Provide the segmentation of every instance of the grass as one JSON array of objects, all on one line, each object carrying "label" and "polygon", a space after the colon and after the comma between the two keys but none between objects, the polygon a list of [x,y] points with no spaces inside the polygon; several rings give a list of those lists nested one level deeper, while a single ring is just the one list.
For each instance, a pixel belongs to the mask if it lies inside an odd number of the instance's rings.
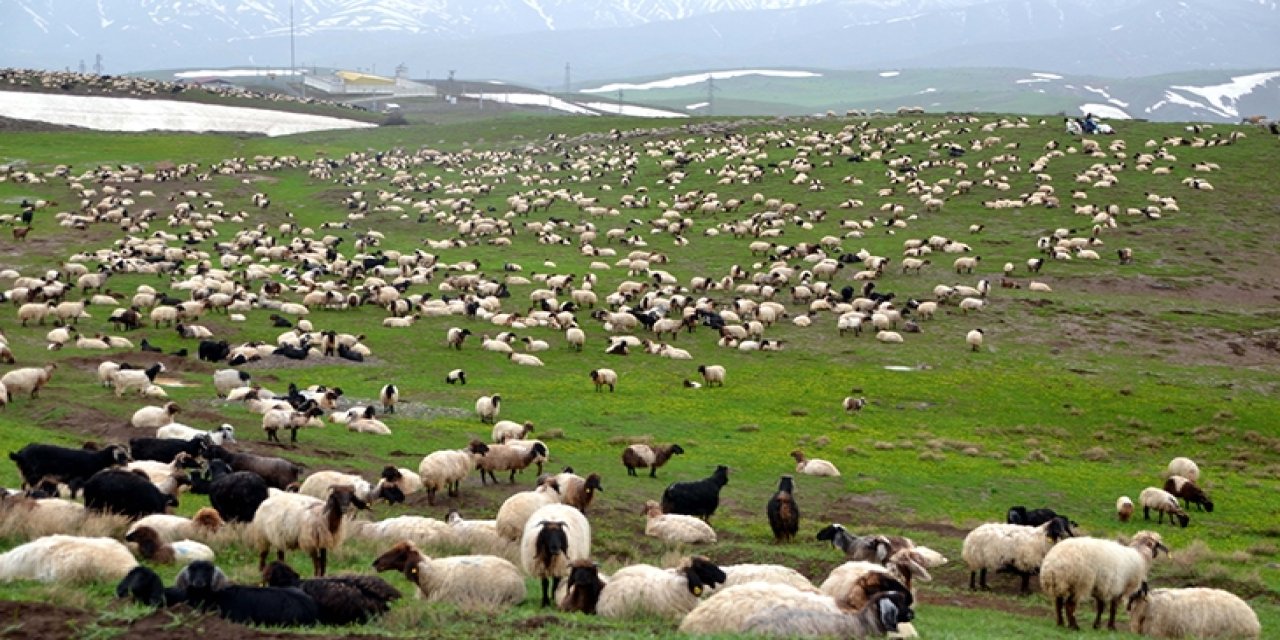
[{"label": "grass", "polygon": [[[553,453],[550,468],[602,473],[604,492],[592,509],[593,555],[607,572],[636,561],[663,565],[676,557],[644,535],[640,507],[670,481],[703,478],[718,463],[733,469],[714,523],[722,541],[703,551],[720,563],[777,561],[820,581],[841,558],[811,538],[824,522],[842,522],[853,531],[906,534],[953,559],[922,587],[916,628],[927,637],[1058,636],[1044,597],[1015,598],[1013,581],[998,575],[993,593],[970,594],[959,550],[964,532],[1015,505],[1049,506],[1071,515],[1090,536],[1131,535],[1145,523],[1118,524],[1112,514],[1114,499],[1160,483],[1165,462],[1180,454],[1198,460],[1219,510],[1193,514],[1186,530],[1161,529],[1175,556],[1152,570],[1153,585],[1216,585],[1247,597],[1268,629],[1280,625],[1280,573],[1268,562],[1275,549],[1274,486],[1280,474],[1280,436],[1271,424],[1280,406],[1274,332],[1275,217],[1280,191],[1267,177],[1277,158],[1275,143],[1247,129],[1249,136],[1230,146],[1169,148],[1178,158],[1170,177],[1126,169],[1111,190],[1089,189],[1089,202],[1145,207],[1145,192],[1177,196],[1181,210],[1156,221],[1122,215],[1119,228],[1104,233],[1103,261],[1050,262],[1038,278],[1053,285],[1051,295],[997,287],[983,313],[965,316],[950,306],[900,346],[835,334],[832,314],[820,313],[808,330],[785,320],[767,331],[786,346],[779,353],[724,350],[707,328],[677,338],[694,361],[603,354],[604,329],[579,312],[590,341],[584,353],[568,351],[558,331],[537,327],[516,332],[552,342],[542,369],[520,368],[478,348],[480,334],[503,330],[478,319],[425,317],[410,329],[383,329],[378,308],[312,312],[315,327],[364,335],[377,360],[250,368],[255,380],[280,392],[289,383],[341,386],[351,401],[370,401],[387,381],[397,383],[405,403],[387,438],[350,433],[336,426],[301,432],[299,447],[265,446],[255,414],[213,398],[207,366],[193,363],[176,375],[193,386],[168,389],[194,427],[233,423],[248,446],[307,464],[373,475],[384,463],[415,468],[424,454],[490,435],[470,411],[479,394],[502,393],[502,418],[533,422]],[[1088,220],[1070,212],[1071,176],[1102,160],[1070,152],[1049,164],[1062,209],[987,210],[981,202],[1037,188],[1029,166],[1049,139],[1072,143],[1053,125],[978,131],[1002,116],[982,115],[973,122],[873,120],[871,127],[894,127],[895,153],[925,160],[932,142],[907,141],[905,126],[964,144],[994,134],[1002,143],[964,156],[972,179],[997,155],[1016,154],[1019,160],[992,164],[1012,189],[951,196],[940,214],[926,213],[902,185],[884,198],[885,165],[824,154],[804,137],[858,125],[844,120],[655,122],[507,115],[495,119],[268,139],[160,134],[12,133],[0,139],[0,164],[19,163],[38,173],[69,163],[74,174],[96,165],[196,161],[204,167],[228,157],[293,154],[306,161],[395,149],[469,153],[447,166],[425,152],[408,171],[433,190],[408,194],[441,210],[465,194],[480,213],[501,216],[521,181],[480,176],[528,158],[538,164],[522,170],[615,207],[619,196],[644,184],[656,206],[591,220],[563,201],[547,212],[510,220],[517,232],[508,248],[469,239],[468,247],[432,251],[444,264],[478,259],[485,274],[499,279],[503,263],[523,265],[522,275],[574,272],[580,282],[596,259],[574,249],[578,225],[593,223],[600,231],[628,226],[672,260],[660,266],[684,282],[762,261],[729,233],[704,237],[703,230],[762,210],[757,204],[736,215],[695,215],[688,247],[647,229],[674,195],[699,189],[749,201],[756,191],[828,213],[809,230],[789,221],[776,243],[790,245],[843,235],[840,219],[884,218],[879,205],[895,202],[917,217],[891,235],[879,224],[840,244],[895,259],[876,287],[904,299],[930,297],[934,284],[976,281],[950,272],[951,254],[935,253],[923,276],[895,270],[903,239],[941,234],[973,245],[983,276],[998,281],[1002,263],[1014,262],[1020,283],[1038,237],[1061,227],[1087,236]],[[168,192],[200,188],[273,231],[289,212],[296,224],[341,237],[348,257],[357,234],[373,228],[386,234],[381,250],[428,250],[422,242],[459,237],[453,226],[379,211],[340,230],[319,225],[347,220],[342,196],[391,188],[392,171],[371,172],[357,185],[339,184],[299,168],[157,186],[155,231],[167,230]],[[138,400],[116,400],[94,377],[98,353],[44,350],[45,327],[23,328],[7,313],[0,324],[21,364],[61,361],[53,383],[36,401],[18,397],[0,417],[0,450],[16,450],[30,441],[79,444],[91,436],[119,437]],[[673,635],[674,625],[656,620],[612,621],[539,611],[535,599],[496,616],[404,600],[369,632],[410,636],[425,624],[444,637],[495,637],[517,632],[557,637]],[[30,274],[57,267],[75,253],[107,247],[121,235],[105,225],[78,232],[59,229],[50,210],[40,212],[28,245],[7,244],[0,265]],[[840,466],[841,479],[799,478],[796,495],[804,517],[801,542],[774,546],[762,510],[780,475],[795,471],[788,452],[797,447]],[[459,499],[376,508],[376,518],[409,513],[440,518],[453,505],[470,518],[490,518],[513,487],[480,487],[469,477]],[[686,448],[654,480],[621,474],[621,442],[644,437]],[[79,589],[18,583],[0,586],[0,599],[43,600],[54,594],[85,608],[121,612],[108,584]],[[718,184],[705,172],[744,161],[716,148],[740,140],[766,171],[760,184]],[[241,325],[212,315],[199,321],[232,342],[276,339],[263,310]],[[671,186],[647,149],[671,143],[696,156],[683,183]],[[64,182],[0,185],[0,203],[42,197],[74,207]],[[234,544],[219,549],[219,563],[237,581],[256,582],[253,551]],[[1186,133],[1176,125],[1133,123],[1120,132],[1130,156],[1146,142]],[[335,571],[364,571],[380,545],[352,540],[329,563]],[[792,185],[785,164],[802,146],[809,153],[824,192]],[[685,389],[698,364],[723,364],[729,372],[724,389]],[[1195,161],[1218,162],[1213,192],[1196,192],[1179,184]],[[570,246],[539,244],[527,221],[563,219]],[[167,329],[144,328],[127,336],[169,349],[196,347]],[[603,158],[625,146],[639,154],[630,188]],[[175,291],[172,281],[118,273],[107,287],[124,293],[144,284]],[[618,391],[594,393],[587,372],[605,365],[620,373]],[[457,324],[476,333],[460,353],[444,348],[444,330]],[[514,286],[502,309],[524,312],[533,283]],[[597,273],[600,298],[628,276],[617,266]],[[847,416],[839,403],[855,388],[871,402],[862,412]],[[81,332],[108,331],[108,309],[92,308]],[[962,339],[976,325],[988,331],[985,350],[971,354]],[[1112,257],[1118,246],[1133,246],[1138,263],[1122,268]],[[921,170],[923,180],[956,179],[954,166]],[[470,385],[445,386],[445,371],[465,367]],[[271,194],[272,208],[258,211],[247,201],[255,190]],[[784,285],[777,293],[792,317],[804,313]],[[430,283],[408,291],[442,295],[443,268]],[[185,495],[179,512],[188,515],[208,502]],[[16,468],[0,465],[0,483],[17,486]],[[458,192],[466,181],[489,183],[489,193]],[[857,286],[849,264],[832,286]],[[238,228],[221,223],[217,241],[230,241]],[[838,209],[849,197],[866,201],[863,209]],[[733,291],[706,294],[731,307]],[[642,134],[610,141],[608,130]],[[559,165],[566,155],[584,166]],[[1243,344],[1238,357],[1225,344]]]}]

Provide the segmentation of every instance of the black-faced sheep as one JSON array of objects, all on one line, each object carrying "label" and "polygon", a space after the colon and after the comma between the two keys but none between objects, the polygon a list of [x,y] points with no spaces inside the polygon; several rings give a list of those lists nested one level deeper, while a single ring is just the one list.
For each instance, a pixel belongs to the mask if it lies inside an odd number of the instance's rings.
[{"label": "black-faced sheep", "polygon": [[697,370],[703,377],[705,383],[708,388],[715,386],[723,386],[725,381],[726,371],[724,367],[719,365],[700,365]]},{"label": "black-faced sheep", "polygon": [[500,411],[501,396],[497,394],[490,396],[483,396],[476,401],[475,406],[476,412],[482,423],[494,423]]},{"label": "black-faced sheep", "polygon": [[285,588],[298,588],[312,598],[318,606],[318,619],[321,624],[330,625],[363,624],[389,611],[390,603],[402,597],[401,593],[380,577],[368,575],[350,575],[320,578],[304,579],[288,565],[282,562],[272,562],[264,571],[264,581],[268,587]]},{"label": "black-faced sheep", "polygon": [[661,503],[663,512],[697,516],[707,521],[715,512],[719,503],[719,492],[728,482],[728,468],[720,464],[709,478],[697,481],[673,483],[667,487],[663,494]]},{"label": "black-faced sheep", "polygon": [[239,471],[213,480],[210,484],[208,490],[211,505],[226,522],[238,522],[247,523],[252,521],[257,509],[269,496],[268,484],[259,474],[249,471]]},{"label": "black-faced sheep", "polygon": [[110,445],[100,450],[72,449],[52,445],[30,444],[18,452],[9,454],[10,459],[16,463],[24,481],[24,486],[32,486],[47,477],[66,484],[72,488],[73,495],[78,491],[80,486],[96,473],[111,466],[126,464],[130,459],[126,449],[117,445]]},{"label": "black-faced sheep", "polygon": [[265,569],[267,553],[274,547],[281,557],[286,550],[299,549],[311,555],[315,576],[324,576],[326,569],[329,550],[341,545],[347,534],[346,512],[352,508],[367,509],[368,505],[354,494],[353,488],[346,486],[337,486],[332,488],[326,500],[282,492],[271,495],[258,507],[246,536],[259,551],[259,570]]},{"label": "black-faced sheep", "polygon": [[418,472],[428,497],[428,504],[434,505],[435,496],[440,489],[445,489],[450,497],[458,496],[461,482],[476,466],[477,460],[487,454],[489,447],[478,441],[474,441],[462,450],[449,450],[437,451],[427,455],[420,463]]},{"label": "black-faced sheep", "polygon": [[611,369],[604,368],[592,370],[589,375],[595,385],[595,389],[598,393],[604,386],[608,386],[612,393],[615,389],[618,379],[617,373]]},{"label": "black-faced sheep", "polygon": [[778,489],[767,503],[766,513],[777,543],[782,543],[792,541],[799,529],[800,512],[793,495],[794,490],[793,479],[790,475],[783,475],[780,481]]},{"label": "black-faced sheep", "polygon": [[487,477],[497,483],[494,471],[510,471],[509,480],[514,485],[516,473],[526,468],[540,457],[546,458],[548,452],[544,444],[536,442],[532,447],[526,448],[505,444],[488,445],[488,451],[475,462],[479,470],[483,485]]},{"label": "black-faced sheep", "polygon": [[58,366],[54,363],[50,363],[41,368],[28,367],[11,370],[0,377],[0,383],[7,391],[9,400],[21,394],[28,394],[31,399],[36,399],[41,388],[50,382],[53,372]]},{"label": "black-faced sheep", "polygon": [[602,492],[601,481],[599,474],[593,473],[584,478],[573,473],[572,468],[566,467],[565,471],[553,477],[559,489],[562,503],[575,507],[586,514],[588,508],[594,499],[597,492]]},{"label": "black-faced sheep", "polygon": [[1179,525],[1183,528],[1187,527],[1189,523],[1189,517],[1178,503],[1177,498],[1170,493],[1155,487],[1148,487],[1141,492],[1139,501],[1143,508],[1144,520],[1149,520],[1150,510],[1155,509],[1159,514],[1159,523],[1163,523],[1165,515],[1169,516],[1172,525],[1176,516]]},{"label": "black-faced sheep", "polygon": [[312,626],[319,621],[319,611],[316,602],[303,591],[293,588],[255,587],[233,585],[222,571],[209,562],[199,561],[186,566],[177,576],[174,587],[186,593],[188,603],[199,610],[217,611],[220,616],[233,622],[266,626]]},{"label": "black-faced sheep", "polygon": [[650,478],[656,478],[656,470],[667,463],[673,455],[684,454],[684,449],[677,444],[656,445],[634,444],[627,447],[622,454],[622,460],[627,469],[630,476],[636,476],[635,468],[650,467]]},{"label": "black-faced sheep", "polygon": [[677,568],[663,569],[645,564],[627,566],[614,573],[600,597],[597,607],[598,614],[605,617],[624,618],[647,614],[674,620],[682,618],[697,606],[701,597],[726,580],[723,570],[702,555],[682,559]]},{"label": "black-faced sheep", "polygon": [[391,414],[395,413],[395,408],[399,398],[399,392],[395,384],[387,384],[382,387],[379,393],[379,398],[382,405],[384,414]]},{"label": "black-faced sheep", "polygon": [[551,606],[551,596],[559,586],[560,580],[568,575],[570,562],[590,558],[591,536],[590,526],[585,516],[575,508],[558,504],[547,504],[533,513],[524,527],[520,545],[522,566],[529,575],[540,579],[542,590],[542,607]]},{"label": "black-faced sheep", "polygon": [[1010,570],[1022,577],[1021,593],[1028,594],[1030,576],[1038,570],[1045,556],[1054,544],[1072,535],[1068,521],[1060,516],[1036,527],[1014,524],[987,523],[969,532],[964,541],[962,555],[970,570],[970,589],[989,589],[986,579],[987,570]]},{"label": "black-faced sheep", "polygon": [[565,582],[567,586],[564,595],[558,603],[558,607],[561,611],[570,612],[581,612],[588,615],[596,615],[598,602],[606,583],[600,578],[598,566],[592,560],[574,560],[570,563],[569,574]]}]

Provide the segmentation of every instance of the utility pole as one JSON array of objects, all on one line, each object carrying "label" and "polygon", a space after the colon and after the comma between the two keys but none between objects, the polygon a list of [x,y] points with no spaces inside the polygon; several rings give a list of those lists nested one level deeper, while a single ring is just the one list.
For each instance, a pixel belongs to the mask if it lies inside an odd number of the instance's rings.
[{"label": "utility pole", "polygon": [[290,67],[291,75],[295,72],[296,68],[295,59],[295,45],[294,4],[293,0],[290,0],[290,12],[289,16],[290,24]]},{"label": "utility pole", "polygon": [[623,90],[619,89],[617,93],[617,101],[618,113],[620,116],[623,112]]},{"label": "utility pole", "polygon": [[565,67],[564,94],[567,96],[571,91],[571,70],[570,63],[566,62]]},{"label": "utility pole", "polygon": [[95,63],[93,68],[96,75],[102,75],[103,70],[102,59],[102,54],[95,54]]},{"label": "utility pole", "polygon": [[714,77],[709,75],[707,81],[707,91],[708,115],[714,116],[714,92],[716,89],[714,85]]},{"label": "utility pole", "polygon": [[86,66],[84,60],[80,58],[78,70],[79,69],[79,74],[85,74],[86,70]]}]

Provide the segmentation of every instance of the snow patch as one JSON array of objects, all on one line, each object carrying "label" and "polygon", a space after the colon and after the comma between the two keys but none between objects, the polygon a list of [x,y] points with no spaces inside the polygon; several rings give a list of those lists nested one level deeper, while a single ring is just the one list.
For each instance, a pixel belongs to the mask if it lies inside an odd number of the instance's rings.
[{"label": "snow patch", "polygon": [[1200,102],[1192,100],[1172,91],[1165,91],[1165,100],[1162,100],[1145,109],[1148,114],[1168,104],[1175,105],[1179,105],[1201,110],[1212,111],[1212,109]]},{"label": "snow patch", "polygon": [[1052,80],[1062,80],[1063,76],[1055,74],[1049,73],[1038,72],[1034,72],[1030,74],[1034,77],[1047,79]]},{"label": "snow patch", "polygon": [[1126,112],[1114,106],[1106,104],[1086,103],[1079,106],[1081,114],[1086,114],[1091,113],[1098,117],[1106,119],[1119,119],[1126,120],[1132,118]]},{"label": "snow patch", "polygon": [[1129,104],[1114,98],[1104,89],[1095,88],[1087,85],[1083,85],[1083,89],[1100,95],[1107,99],[1108,102],[1122,108],[1128,108]]},{"label": "snow patch", "polygon": [[578,103],[603,114],[612,114],[636,117],[661,118],[687,118],[687,114],[658,109],[625,104],[594,102]]},{"label": "snow patch", "polygon": [[919,92],[917,92],[917,95],[924,94],[933,93],[939,91],[935,88],[933,87],[929,87]]},{"label": "snow patch", "polygon": [[574,103],[569,102],[549,95],[528,93],[465,93],[465,98],[511,104],[546,107],[560,111],[582,115],[598,115],[595,111]]},{"label": "snow patch", "polygon": [[1025,79],[1021,79],[1015,80],[1015,84],[1023,84],[1044,83],[1051,82],[1051,80],[1044,78],[1027,78]]},{"label": "snow patch", "polygon": [[696,110],[704,108],[709,106],[711,102],[701,102],[697,103],[691,104],[684,107],[688,110]]},{"label": "snow patch", "polygon": [[900,75],[900,71],[888,71],[884,72],[880,72],[878,75],[883,78],[888,78],[895,77]]},{"label": "snow patch", "polygon": [[608,93],[608,92],[657,89],[667,89],[699,84],[705,82],[709,79],[722,80],[754,75],[767,77],[790,78],[805,78],[822,77],[819,73],[802,71],[762,70],[730,70],[695,74],[673,77],[641,84],[621,83],[608,84],[597,88],[581,90],[581,93]]},{"label": "snow patch", "polygon": [[373,128],[374,124],[344,119],[261,109],[221,106],[166,100],[73,96],[18,92],[0,92],[0,116],[109,131],[249,132],[276,136],[324,130],[362,128]]},{"label": "snow patch", "polygon": [[173,73],[174,77],[181,79],[216,77],[230,78],[235,77],[252,77],[275,76],[301,74],[301,72],[288,69],[224,69],[222,70],[198,70]]},{"label": "snow patch", "polygon": [[1123,29],[1124,25],[1122,24],[1111,27],[1110,31],[1118,31]]},{"label": "snow patch", "polygon": [[1280,78],[1280,71],[1274,71],[1248,75],[1231,77],[1231,82],[1222,84],[1202,87],[1175,85],[1170,88],[1180,90],[1199,96],[1207,101],[1211,106],[1207,108],[1212,112],[1221,116],[1235,118],[1240,116],[1236,104],[1240,98],[1276,78]]}]

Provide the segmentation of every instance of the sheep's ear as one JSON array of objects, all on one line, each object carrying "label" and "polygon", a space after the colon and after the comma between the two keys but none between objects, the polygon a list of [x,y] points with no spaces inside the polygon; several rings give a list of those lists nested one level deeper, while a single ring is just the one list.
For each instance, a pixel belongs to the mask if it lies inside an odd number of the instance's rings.
[{"label": "sheep's ear", "polygon": [[211,587],[213,591],[218,591],[232,586],[231,582],[221,569],[215,567],[213,573]]},{"label": "sheep's ear", "polygon": [[1152,550],[1153,555],[1153,559],[1158,557],[1158,552],[1162,550],[1166,553],[1166,557],[1171,557],[1171,552],[1168,547],[1158,541]]},{"label": "sheep's ear", "polygon": [[897,605],[888,597],[879,599],[878,606],[881,624],[887,632],[894,632],[897,628],[899,611]]}]

